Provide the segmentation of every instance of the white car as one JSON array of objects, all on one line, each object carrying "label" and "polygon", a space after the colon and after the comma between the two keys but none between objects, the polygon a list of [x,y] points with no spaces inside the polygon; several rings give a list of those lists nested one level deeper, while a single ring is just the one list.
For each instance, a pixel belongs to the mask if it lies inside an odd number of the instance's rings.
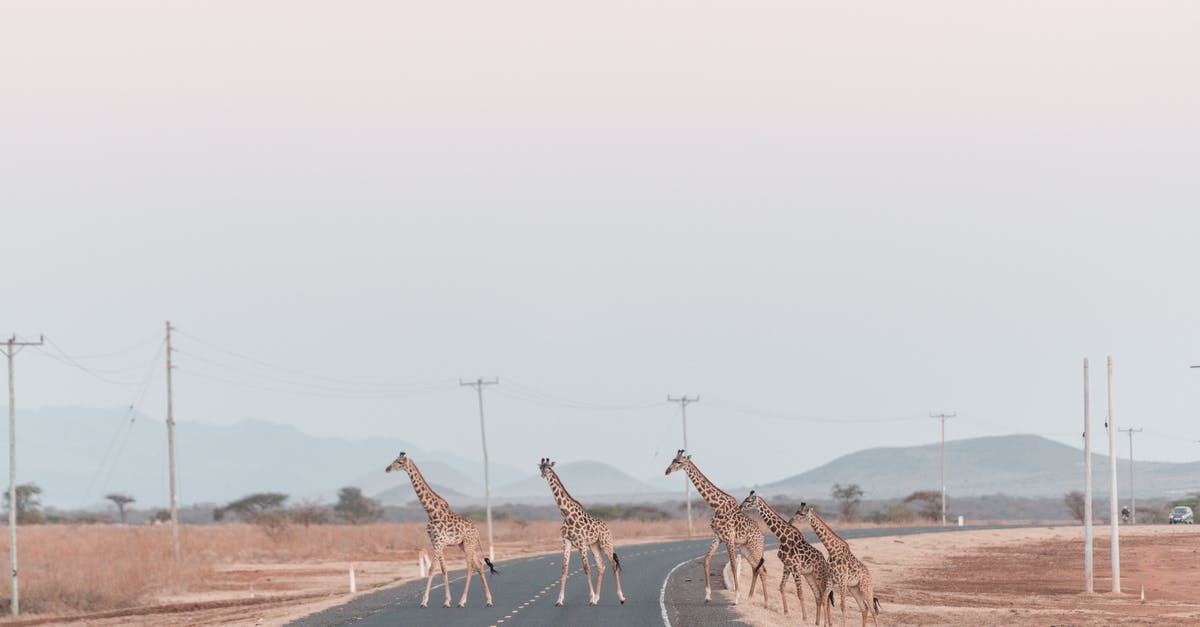
[{"label": "white car", "polygon": [[1169,524],[1194,524],[1194,514],[1192,508],[1185,506],[1177,506],[1172,509],[1169,518]]}]

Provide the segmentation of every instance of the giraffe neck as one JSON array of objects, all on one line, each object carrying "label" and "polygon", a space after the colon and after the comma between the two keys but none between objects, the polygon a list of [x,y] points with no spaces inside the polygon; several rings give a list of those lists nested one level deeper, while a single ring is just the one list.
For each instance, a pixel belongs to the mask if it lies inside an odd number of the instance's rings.
[{"label": "giraffe neck", "polygon": [[555,472],[551,470],[550,475],[547,479],[557,504],[564,517],[584,513],[584,507],[570,495]]},{"label": "giraffe neck", "polygon": [[431,519],[450,510],[448,502],[437,494],[424,479],[414,462],[409,459],[407,470],[417,498]]},{"label": "giraffe neck", "polygon": [[758,496],[756,504],[758,510],[761,516],[768,527],[776,537],[781,538],[793,532],[800,532],[796,528],[789,524],[788,521],[781,516],[762,498]]},{"label": "giraffe neck", "polygon": [[719,489],[700,472],[693,462],[688,460],[684,469],[700,495],[715,512],[728,507],[737,507],[739,503],[735,497]]},{"label": "giraffe neck", "polygon": [[829,551],[845,548],[849,545],[821,519],[814,510],[809,509],[807,516],[809,522],[825,547]]}]

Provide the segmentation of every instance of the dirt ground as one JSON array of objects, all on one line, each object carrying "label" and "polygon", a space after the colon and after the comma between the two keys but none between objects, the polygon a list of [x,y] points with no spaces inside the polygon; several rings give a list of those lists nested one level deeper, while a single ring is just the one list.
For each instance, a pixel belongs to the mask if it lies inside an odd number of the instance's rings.
[{"label": "dirt ground", "polygon": [[[1062,527],[976,531],[850,540],[851,547],[871,571],[882,608],[880,625],[1200,625],[1200,526],[1124,526],[1120,533],[1122,594],[1111,594],[1110,534],[1097,526],[1094,541],[1094,591],[1091,595],[1084,592],[1082,527]],[[774,552],[767,555],[769,605],[765,609],[757,589],[752,603],[743,598],[749,582],[749,573],[742,573],[743,600],[737,609],[742,618],[757,625],[800,624],[794,586],[788,585],[790,614],[783,616],[778,591],[781,566]],[[852,598],[847,600],[847,625],[861,625],[861,615]],[[808,620],[814,620],[814,602],[806,585],[804,597]],[[842,624],[840,610],[834,608],[834,626]],[[732,601],[732,591],[720,591],[723,598]]]}]

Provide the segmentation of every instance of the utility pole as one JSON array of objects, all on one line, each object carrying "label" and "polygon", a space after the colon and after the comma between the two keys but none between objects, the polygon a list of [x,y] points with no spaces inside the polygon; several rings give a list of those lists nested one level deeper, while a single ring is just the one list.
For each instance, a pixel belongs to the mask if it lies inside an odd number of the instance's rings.
[{"label": "utility pole", "polygon": [[1090,437],[1090,406],[1088,360],[1084,358],[1083,366],[1084,374],[1084,430],[1083,434],[1084,442],[1084,518],[1085,544],[1084,552],[1085,572],[1085,592],[1090,593],[1094,592],[1093,577],[1093,528],[1092,495],[1092,459]]},{"label": "utility pole", "polygon": [[17,539],[16,535],[18,502],[16,490],[15,433],[15,405],[14,360],[15,355],[26,346],[41,346],[45,337],[39,336],[38,342],[18,341],[14,333],[4,344],[7,348],[3,349],[8,361],[9,404],[10,466],[9,507],[9,547],[11,571],[11,595],[10,610],[13,617],[19,615],[18,566],[17,553]]},{"label": "utility pole", "polygon": [[1120,574],[1118,499],[1117,472],[1116,464],[1115,443],[1116,426],[1113,408],[1112,388],[1113,374],[1113,361],[1111,355],[1107,357],[1107,406],[1108,404],[1106,427],[1108,429],[1109,445],[1110,479],[1110,511],[1111,545],[1112,593],[1121,593]]},{"label": "utility pole", "polygon": [[[676,402],[680,404],[682,416],[683,447],[685,451],[688,449],[687,438],[686,408],[688,404],[698,402],[700,399],[698,395],[694,398],[690,398],[686,395],[679,397],[673,397],[669,394],[667,397],[668,402]],[[691,537],[693,532],[690,491],[690,479],[686,476],[684,477],[685,493],[685,499],[687,510],[688,532],[688,536]]]},{"label": "utility pole", "polygon": [[1144,430],[1141,428],[1126,428],[1119,431],[1127,433],[1129,438],[1130,493],[1131,503],[1131,523],[1136,524],[1136,499],[1134,489],[1134,471],[1133,466],[1134,462],[1133,453],[1133,435]]},{"label": "utility pole", "polygon": [[473,387],[477,390],[484,466],[485,490],[486,520],[487,526],[489,559],[495,560],[492,525],[492,515],[490,493],[490,486],[489,467],[484,416],[483,390],[485,386],[499,384],[498,377],[493,377],[490,381],[479,377],[474,381],[464,381],[460,379],[460,386],[468,386]]},{"label": "utility pole", "polygon": [[173,369],[172,360],[171,334],[172,328],[171,323],[166,321],[166,372],[167,394],[167,423],[170,501],[171,539],[171,547],[173,559],[178,562],[180,558],[177,501],[174,438],[173,399],[172,374]]},{"label": "utility pole", "polygon": [[942,498],[941,517],[941,522],[942,526],[946,526],[946,494],[945,471],[945,423],[948,418],[956,417],[956,412],[944,413],[937,414],[930,413],[930,417],[939,419],[941,424],[941,494]]}]

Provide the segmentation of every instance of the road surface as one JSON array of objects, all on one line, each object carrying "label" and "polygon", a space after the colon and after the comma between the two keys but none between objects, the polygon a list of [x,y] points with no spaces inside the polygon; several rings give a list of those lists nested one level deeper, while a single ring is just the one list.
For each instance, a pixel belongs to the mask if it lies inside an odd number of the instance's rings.
[{"label": "road surface", "polygon": [[[714,601],[705,605],[702,558],[712,538],[618,546],[625,604],[618,604],[610,566],[606,571],[599,606],[588,606],[588,590],[577,554],[573,552],[564,607],[555,607],[561,572],[561,554],[537,556],[496,563],[499,573],[489,579],[494,601],[493,607],[484,607],[483,587],[473,580],[466,609],[456,607],[462,590],[464,569],[451,570],[452,608],[441,608],[444,597],[438,572],[426,610],[419,607],[425,581],[415,581],[360,596],[352,602],[302,618],[290,624],[300,627],[317,627],[352,624],[359,626],[411,626],[532,627],[558,625],[601,626],[659,626],[721,624],[738,624],[730,607],[714,594]],[[996,528],[977,526],[973,527],[916,527],[844,530],[839,533],[847,539],[881,536]],[[720,573],[728,558],[723,545],[714,556],[711,564],[714,591],[722,589]],[[461,551],[448,551],[447,565],[462,564]],[[779,560],[769,560],[765,566],[779,570]],[[879,593],[886,609],[886,588]],[[774,537],[768,534],[768,548],[774,547]],[[805,535],[816,545],[817,538],[810,532]],[[755,602],[761,603],[761,593],[756,589]],[[767,592],[777,596],[778,588]]]}]

